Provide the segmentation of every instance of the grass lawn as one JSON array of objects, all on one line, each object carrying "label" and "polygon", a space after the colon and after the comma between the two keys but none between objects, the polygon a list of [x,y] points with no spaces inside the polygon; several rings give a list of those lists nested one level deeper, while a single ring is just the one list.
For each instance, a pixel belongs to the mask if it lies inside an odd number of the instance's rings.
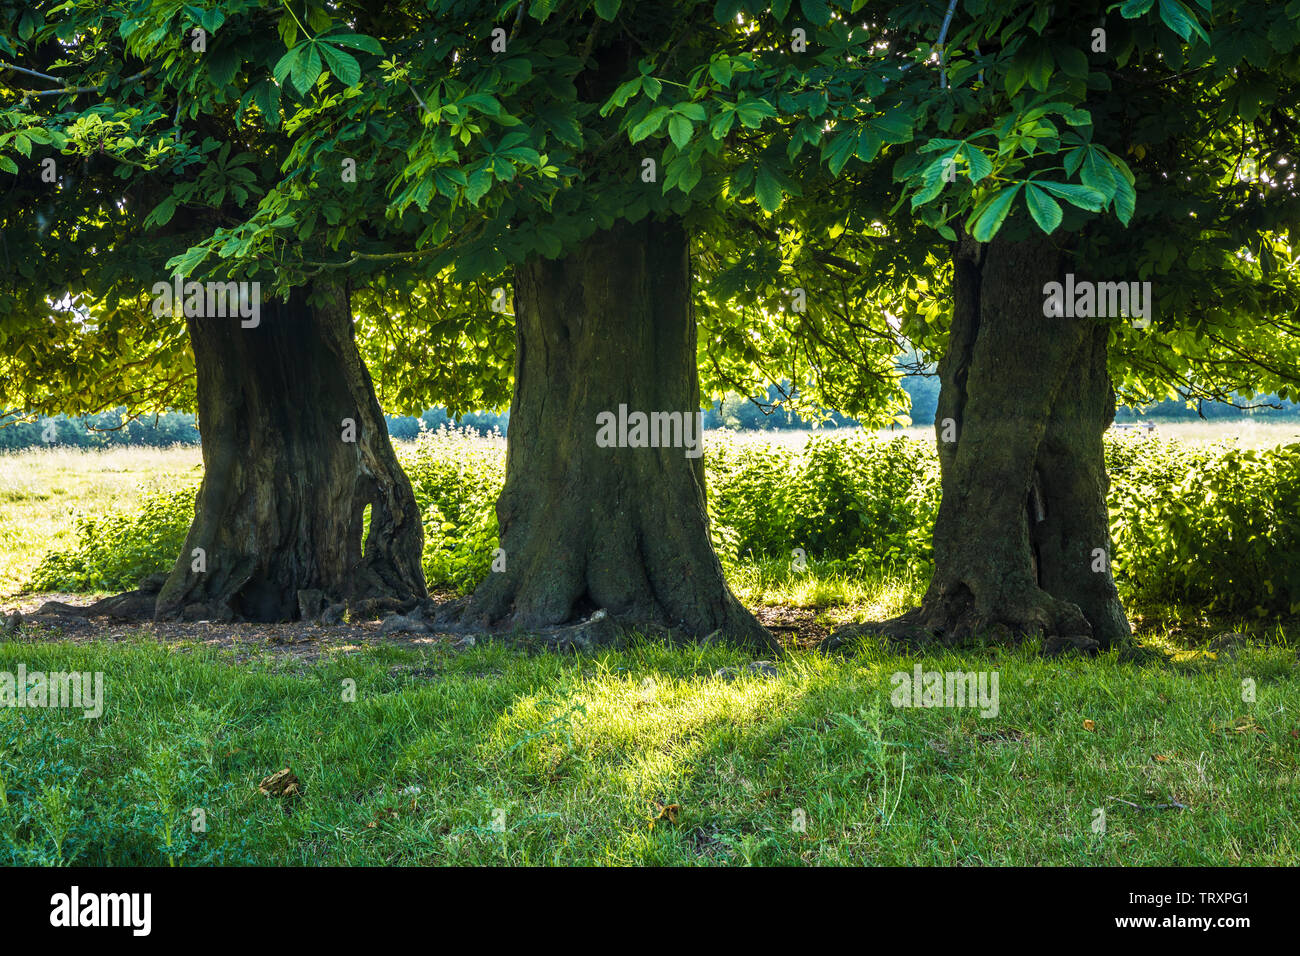
[{"label": "grass lawn", "polygon": [[[1233,655],[1134,665],[1115,660],[1043,661],[1028,648],[907,659],[871,648],[854,660],[828,660],[805,652],[780,663],[777,676],[715,677],[716,670],[744,659],[723,649],[670,650],[649,646],[585,657],[534,655],[493,644],[462,651],[362,647],[307,666],[267,660],[239,663],[203,648],[140,642],[115,645],[0,644],[0,669],[103,671],[106,705],[98,720],[67,711],[0,709],[0,840],[18,859],[48,863],[513,864],[1294,864],[1300,860],[1300,743],[1295,646],[1242,647]],[[997,672],[999,713],[987,719],[977,709],[892,707],[890,674],[925,669]],[[258,781],[286,766],[300,778],[303,796],[286,801],[258,793]],[[194,808],[205,811],[206,833],[190,832]],[[1256,684],[1256,702],[1242,701],[1245,678]]]}]

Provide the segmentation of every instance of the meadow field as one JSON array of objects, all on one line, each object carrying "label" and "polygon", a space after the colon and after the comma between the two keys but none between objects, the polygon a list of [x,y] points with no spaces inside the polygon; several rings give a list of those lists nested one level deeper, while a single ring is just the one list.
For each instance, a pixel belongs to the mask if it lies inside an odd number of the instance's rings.
[{"label": "meadow field", "polygon": [[129,510],[152,488],[182,476],[201,474],[201,454],[198,446],[176,446],[168,448],[124,447],[99,451],[70,448],[39,449],[0,453],[0,600],[18,594],[41,557],[48,551],[66,544],[74,533],[74,514],[83,511]]},{"label": "meadow field", "polygon": [[[68,545],[75,535],[74,515],[81,511],[130,510],[144,493],[176,481],[197,481],[203,467],[198,446],[176,446],[168,448],[121,447],[101,451],[61,448],[0,452],[0,602],[22,593],[29,575],[46,552]],[[1155,434],[1196,446],[1227,441],[1249,450],[1300,441],[1300,422],[1228,421],[1160,424]],[[861,429],[727,432],[729,441],[801,449],[814,434],[858,434]],[[934,442],[933,427],[915,427],[876,430],[874,434],[883,438],[905,436],[919,441]],[[504,449],[504,438],[484,437],[479,440],[484,448]],[[707,432],[706,445],[723,433]]]},{"label": "meadow field", "polygon": [[[1158,422],[1153,434],[1195,445],[1201,445],[1230,440],[1243,448],[1259,448],[1300,441],[1300,420],[1283,421],[1220,420],[1189,422]],[[788,430],[729,432],[737,440],[753,442],[772,442],[794,447],[802,446],[813,435],[834,432],[861,433],[862,429],[840,429],[829,428],[817,430],[792,429]],[[914,425],[912,426],[877,429],[870,433],[883,437],[903,435],[921,441],[934,442],[935,433],[932,425]]]}]

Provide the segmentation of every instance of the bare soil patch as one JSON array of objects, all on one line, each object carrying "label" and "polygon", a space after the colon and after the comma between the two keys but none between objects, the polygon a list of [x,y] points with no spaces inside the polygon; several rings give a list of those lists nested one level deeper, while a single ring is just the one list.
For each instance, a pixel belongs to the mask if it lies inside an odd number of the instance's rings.
[{"label": "bare soil patch", "polygon": [[[99,594],[47,592],[16,595],[0,613],[0,622],[16,610],[23,618],[21,628],[7,627],[0,640],[91,642],[137,640],[150,637],[164,644],[192,644],[232,651],[240,661],[266,654],[308,662],[330,654],[357,652],[367,646],[385,645],[416,648],[449,645],[461,650],[479,639],[503,636],[451,626],[444,630],[434,623],[436,612],[427,616],[428,630],[412,633],[388,630],[381,633],[388,618],[331,624],[310,621],[263,623],[208,621],[164,621],[112,616],[79,617],[74,614],[37,613],[52,602],[79,609],[90,606],[106,596]],[[819,621],[827,607],[760,606],[750,609],[786,649],[812,649],[831,632],[833,625]],[[540,643],[555,646],[568,630],[583,631],[583,623],[570,628],[559,628]],[[430,595],[439,608],[452,607],[456,595],[449,592]]]},{"label": "bare soil patch", "polygon": [[324,624],[303,621],[276,623],[132,620],[110,617],[83,618],[69,615],[35,615],[49,601],[80,607],[90,606],[98,596],[83,594],[44,593],[19,595],[5,611],[6,616],[15,609],[24,616],[21,632],[7,631],[0,640],[63,641],[74,643],[137,640],[144,635],[165,644],[196,644],[234,652],[240,661],[264,654],[310,662],[328,654],[356,652],[377,644],[415,648],[462,641],[462,634],[418,633],[392,633],[379,636],[381,620],[354,623]]}]

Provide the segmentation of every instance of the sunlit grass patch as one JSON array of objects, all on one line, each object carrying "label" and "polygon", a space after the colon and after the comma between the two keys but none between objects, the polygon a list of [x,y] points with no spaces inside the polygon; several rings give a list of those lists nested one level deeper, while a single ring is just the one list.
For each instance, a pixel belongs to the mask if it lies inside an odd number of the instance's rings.
[{"label": "sunlit grass patch", "polygon": [[901,613],[917,603],[926,585],[912,569],[848,569],[843,563],[807,559],[804,569],[795,568],[790,561],[774,559],[743,560],[727,568],[728,581],[738,598],[751,605],[779,605],[799,607],[825,607],[829,605],[842,605],[852,608],[852,620],[883,620]]},{"label": "sunlit grass patch", "polygon": [[721,745],[763,721],[766,715],[791,705],[803,689],[798,679],[775,680],[749,675],[724,680],[709,674],[680,677],[660,672],[604,672],[590,677],[571,693],[520,698],[496,723],[484,759],[502,758],[538,773],[553,774],[568,760],[603,763],[607,771],[601,775],[606,784],[631,797],[647,798],[681,783],[683,775],[707,749]]}]

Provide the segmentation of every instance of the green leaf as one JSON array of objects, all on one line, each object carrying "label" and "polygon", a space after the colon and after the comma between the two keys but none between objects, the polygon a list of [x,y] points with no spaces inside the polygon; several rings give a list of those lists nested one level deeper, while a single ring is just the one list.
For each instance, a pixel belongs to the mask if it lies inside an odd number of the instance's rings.
[{"label": "green leaf", "polygon": [[1,170],[14,174],[18,174],[18,168],[13,159],[7,156],[0,155],[0,170]]},{"label": "green leaf", "polygon": [[929,202],[937,196],[942,190],[945,184],[941,174],[931,181],[927,183],[921,190],[911,196],[911,208],[916,208]]},{"label": "green leaf", "polygon": [[276,63],[272,71],[273,76],[278,83],[283,84],[297,61],[303,55],[303,47],[299,46],[288,50]]},{"label": "green leaf", "polygon": [[1123,225],[1128,225],[1135,211],[1136,201],[1136,194],[1134,188],[1122,175],[1118,180],[1114,199],[1116,214]]},{"label": "green leaf", "polygon": [[222,46],[215,50],[206,58],[209,75],[215,85],[222,87],[230,84],[239,68],[242,59],[239,46],[232,44]]},{"label": "green leaf", "polygon": [[273,128],[278,127],[280,120],[280,113],[279,106],[280,90],[273,82],[263,81],[256,86],[253,93],[253,100],[266,119],[269,126]]},{"label": "green leaf", "polygon": [[908,110],[901,108],[895,108],[888,113],[872,119],[870,125],[874,132],[886,143],[900,144],[910,142],[913,137],[912,121]]},{"label": "green leaf", "polygon": [[1154,0],[1126,0],[1120,8],[1121,16],[1126,19],[1134,19],[1143,15],[1150,10],[1154,3]]},{"label": "green leaf", "polygon": [[684,169],[681,173],[677,181],[678,188],[684,193],[689,193],[698,183],[702,177],[703,169],[699,164],[687,161]]},{"label": "green leaf", "polygon": [[540,22],[545,22],[552,14],[555,10],[558,4],[558,0],[533,0],[529,8],[529,13],[532,17]]},{"label": "green leaf", "polygon": [[753,97],[748,97],[737,104],[736,112],[743,124],[748,127],[755,129],[759,127],[763,119],[775,116],[776,112],[772,105],[765,100]]},{"label": "green leaf", "polygon": [[1057,45],[1054,49],[1054,54],[1064,74],[1072,78],[1079,79],[1085,78],[1089,71],[1089,65],[1087,55],[1077,47],[1066,45]]},{"label": "green leaf", "polygon": [[1068,151],[1064,157],[1063,166],[1067,176],[1073,176],[1080,166],[1084,159],[1089,147],[1079,146]]},{"label": "green leaf", "polygon": [[517,146],[498,151],[496,155],[507,160],[527,163],[536,167],[541,167],[541,157],[537,150],[526,146]]},{"label": "green leaf", "polygon": [[621,0],[596,0],[595,5],[595,11],[600,18],[609,21],[613,21],[617,14],[621,5]]},{"label": "green leaf", "polygon": [[635,94],[641,90],[643,77],[638,76],[621,84],[600,111],[600,116],[608,116],[616,108],[621,108]]},{"label": "green leaf", "polygon": [[823,158],[833,176],[838,176],[848,161],[855,153],[858,138],[851,129],[845,129],[836,134],[823,148]]},{"label": "green leaf", "polygon": [[1108,199],[1115,193],[1117,176],[1110,163],[1099,150],[1091,146],[1087,151],[1080,173],[1080,178],[1083,184],[1100,192]]},{"label": "green leaf", "polygon": [[360,81],[361,71],[358,61],[349,54],[335,48],[325,42],[316,44],[324,57],[330,73],[346,86],[350,87],[355,85]]},{"label": "green leaf", "polygon": [[456,101],[456,107],[471,107],[488,116],[497,117],[501,116],[501,104],[494,96],[484,93],[471,93]]},{"label": "green leaf", "polygon": [[1180,0],[1160,0],[1160,16],[1165,24],[1185,41],[1189,41],[1192,33],[1195,33],[1208,44],[1209,38],[1190,9],[1185,6]]},{"label": "green leaf", "polygon": [[961,155],[968,161],[970,168],[970,178],[973,183],[977,183],[992,173],[994,166],[982,149],[968,144],[962,144]]},{"label": "green leaf", "polygon": [[782,203],[784,196],[779,180],[775,174],[767,164],[762,163],[758,166],[755,187],[755,195],[764,211],[770,214],[775,212]]},{"label": "green leaf", "polygon": [[630,142],[636,143],[657,132],[670,112],[667,107],[657,106],[639,123],[631,129],[629,136]]},{"label": "green leaf", "polygon": [[40,16],[36,11],[29,9],[23,11],[18,24],[18,37],[25,42],[31,39],[40,24]]},{"label": "green leaf", "polygon": [[1026,200],[1029,211],[1032,217],[1045,233],[1050,234],[1059,226],[1063,218],[1063,214],[1059,204],[1042,189],[1033,183],[1029,183],[1026,188]]},{"label": "green leaf", "polygon": [[377,40],[369,36],[351,33],[326,35],[323,39],[329,43],[379,55],[384,53],[383,47]]},{"label": "green leaf", "polygon": [[944,155],[938,156],[923,170],[921,176],[924,187],[911,196],[911,208],[914,209],[927,203],[939,195],[945,184],[944,174],[948,167],[949,163],[953,162],[959,149],[954,148]]},{"label": "green leaf", "polygon": [[1008,96],[1015,96],[1023,86],[1028,77],[1027,62],[1024,58],[1017,56],[1010,64],[1005,75],[1004,84]]},{"label": "green leaf", "polygon": [[290,71],[290,78],[294,86],[300,93],[305,94],[310,90],[322,72],[322,60],[315,41],[309,41],[303,48],[299,56],[293,61]]},{"label": "green leaf", "polygon": [[1079,208],[1094,212],[1102,210],[1107,197],[1095,189],[1085,186],[1042,181],[1035,181],[1035,185],[1060,198],[1064,199]]},{"label": "green leaf", "polygon": [[736,118],[735,108],[727,108],[727,104],[723,104],[723,108],[714,116],[709,125],[710,135],[716,140],[724,140],[730,132]]},{"label": "green leaf", "polygon": [[972,215],[967,227],[973,238],[980,242],[987,242],[998,230],[1010,211],[1013,203],[1023,184],[1016,184],[1014,187],[1003,189],[987,199]]},{"label": "green leaf", "polygon": [[471,204],[477,205],[478,201],[490,190],[492,183],[492,174],[485,168],[478,170],[469,176],[468,188],[466,190],[466,197]]},{"label": "green leaf", "polygon": [[683,149],[689,142],[692,136],[694,127],[690,120],[683,116],[675,113],[670,117],[668,128],[670,137],[678,149]]},{"label": "green leaf", "polygon": [[716,0],[714,8],[714,18],[717,23],[722,24],[733,22],[743,6],[743,0]]},{"label": "green leaf", "polygon": [[877,155],[882,145],[881,137],[872,129],[868,127],[863,129],[857,138],[856,156],[864,162],[871,162]]},{"label": "green leaf", "polygon": [[933,138],[917,149],[917,153],[922,154],[943,150],[948,150],[953,147],[961,145],[962,141],[958,140],[939,138]]},{"label": "green leaf", "polygon": [[146,223],[152,223],[158,226],[164,226],[172,219],[177,207],[177,198],[173,195],[163,200],[149,215],[146,219]]},{"label": "green leaf", "polygon": [[831,11],[825,0],[801,0],[801,8],[806,19],[819,26],[824,26],[830,22],[831,16]]},{"label": "green leaf", "polygon": [[225,21],[225,12],[217,7],[211,9],[202,11],[200,18],[200,25],[210,34],[215,34]]},{"label": "green leaf", "polygon": [[1040,41],[1029,62],[1026,69],[1026,78],[1032,88],[1040,92],[1045,92],[1052,76],[1054,65],[1051,49],[1047,44]]}]

